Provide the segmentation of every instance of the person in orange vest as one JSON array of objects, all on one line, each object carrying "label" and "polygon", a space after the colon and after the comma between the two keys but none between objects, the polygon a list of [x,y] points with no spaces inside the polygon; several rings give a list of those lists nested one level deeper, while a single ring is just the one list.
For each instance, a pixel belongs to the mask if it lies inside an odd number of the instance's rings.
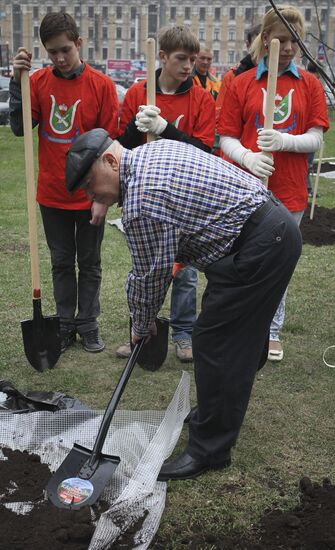
[{"label": "person in orange vest", "polygon": [[[203,46],[200,50],[196,58],[192,72],[193,84],[201,87],[208,91],[216,101],[218,96],[221,84],[220,82],[211,71],[211,66],[213,58],[213,54],[211,49]],[[212,153],[220,157],[220,151],[219,136],[215,132],[215,141],[212,149]]]},{"label": "person in orange vest", "polygon": [[192,72],[193,82],[194,84],[202,87],[208,91],[216,101],[216,99],[219,93],[221,83],[214,75],[210,70],[213,58],[213,54],[211,48],[202,48],[199,52],[196,58],[194,67]]}]

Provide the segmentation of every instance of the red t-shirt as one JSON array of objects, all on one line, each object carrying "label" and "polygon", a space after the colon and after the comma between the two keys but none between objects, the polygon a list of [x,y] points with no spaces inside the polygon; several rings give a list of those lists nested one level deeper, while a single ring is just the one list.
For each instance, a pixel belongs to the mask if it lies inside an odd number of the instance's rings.
[{"label": "red t-shirt", "polygon": [[[298,69],[300,80],[289,71],[278,77],[275,114],[273,128],[285,132],[295,135],[303,134],[309,129],[316,126],[322,126],[325,132],[329,128],[325,95],[321,84],[315,76],[303,70]],[[267,73],[263,74],[260,79],[256,80],[256,67],[238,76],[232,82],[228,92],[224,98],[218,122],[217,129],[219,134],[239,138],[243,146],[255,152],[260,151],[256,145],[257,135],[257,129],[264,127],[264,118],[267,83]],[[283,203],[291,211],[302,211],[307,205],[307,189],[306,185],[307,167],[307,157],[305,153],[284,152],[273,152],[275,172],[269,179],[268,187]]]},{"label": "red t-shirt", "polygon": [[218,120],[221,109],[225,94],[226,94],[230,86],[236,75],[235,75],[233,71],[238,67],[234,67],[228,71],[222,76],[220,90],[218,96],[216,100],[216,116],[217,120]]},{"label": "red t-shirt", "polygon": [[[168,122],[174,124],[177,128],[191,137],[199,139],[207,146],[212,147],[214,142],[215,122],[215,102],[209,93],[201,87],[195,86],[191,86],[189,89],[181,93],[170,94],[156,93],[156,104],[161,110],[161,116],[165,118]],[[120,120],[120,129],[122,133],[127,125],[137,113],[139,106],[146,104],[146,94],[145,81],[141,81],[129,87],[124,100]],[[143,144],[146,140],[146,133],[143,136]]]},{"label": "red t-shirt", "polygon": [[71,194],[67,192],[65,181],[65,156],[74,139],[83,133],[94,128],[102,127],[113,137],[117,136],[118,101],[114,84],[112,80],[102,73],[86,65],[82,73],[73,79],[69,80],[55,76],[51,67],[44,68],[33,73],[30,79],[32,111],[32,116],[39,124],[39,145],[38,149],[39,157],[39,168],[37,190],[37,201],[44,206],[65,209],[83,210],[91,208],[91,204],[84,191],[78,190]]}]

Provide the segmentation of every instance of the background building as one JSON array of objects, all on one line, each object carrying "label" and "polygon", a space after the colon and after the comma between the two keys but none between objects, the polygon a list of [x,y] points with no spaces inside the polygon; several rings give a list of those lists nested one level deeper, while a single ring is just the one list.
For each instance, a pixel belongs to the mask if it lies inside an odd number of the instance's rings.
[{"label": "background building", "polygon": [[[126,3],[121,0],[108,1],[104,0],[46,0],[42,3],[38,0],[30,0],[18,2],[14,0],[0,0],[0,65],[6,66],[19,46],[24,45],[32,51],[34,66],[39,67],[48,62],[47,55],[39,39],[39,24],[44,15],[50,11],[66,11],[74,16],[83,38],[82,58],[104,70],[107,68],[107,60],[145,60],[145,42],[147,37],[156,37],[159,28],[166,25],[183,24],[189,25],[202,44],[212,48],[214,55],[214,66],[219,74],[240,60],[245,54],[245,37],[248,30],[254,25],[260,22],[264,13],[271,7],[267,2],[256,0],[235,1],[185,0],[181,2],[177,0],[130,0]],[[292,0],[292,4],[297,6],[304,14],[306,25],[306,45],[314,56],[318,56],[322,62],[327,54],[331,64],[335,68],[335,0],[319,0],[316,9],[314,0]],[[122,81],[128,71],[128,66],[120,64]],[[331,49],[323,49],[322,42],[326,43]]]}]

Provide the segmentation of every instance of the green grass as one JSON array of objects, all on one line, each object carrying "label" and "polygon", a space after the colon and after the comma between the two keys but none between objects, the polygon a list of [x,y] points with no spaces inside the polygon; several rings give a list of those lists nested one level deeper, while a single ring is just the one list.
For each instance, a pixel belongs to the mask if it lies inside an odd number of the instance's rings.
[{"label": "green grass", "polygon": [[[276,506],[286,510],[298,502],[298,483],[301,476],[307,475],[317,482],[328,476],[335,482],[334,449],[334,420],[335,416],[334,383],[335,371],[323,365],[322,356],[324,348],[335,343],[334,325],[335,265],[335,247],[305,247],[289,288],[286,322],[283,333],[285,357],[281,364],[269,364],[257,375],[250,404],[233,457],[233,465],[228,471],[207,473],[197,480],[169,484],[166,507],[154,547],[168,549],[191,548],[192,532],[215,535],[226,534],[235,529],[247,532],[267,508]],[[107,225],[103,245],[103,277],[100,325],[107,350],[95,356],[84,352],[78,344],[63,355],[53,370],[39,374],[28,364],[23,351],[20,320],[32,317],[32,308],[25,186],[23,140],[13,136],[9,128],[0,128],[1,169],[0,177],[1,199],[0,234],[1,263],[0,267],[1,283],[0,378],[9,380],[20,389],[62,390],[95,408],[104,408],[125,363],[114,355],[119,344],[128,340],[128,317],[124,283],[131,260],[123,236],[116,228]],[[135,368],[119,406],[128,409],[164,409],[172,397],[183,368],[192,374],[192,365],[182,367],[176,360],[171,347],[165,365],[156,374]],[[55,312],[52,293],[49,256],[39,217],[39,245],[43,314],[47,315]],[[319,187],[320,197],[317,204],[330,208],[334,208],[335,182],[321,177]],[[335,122],[326,136],[325,157],[333,156],[335,149]],[[187,435],[185,429],[175,452],[183,448]],[[120,212],[114,207],[108,217],[120,217]],[[200,276],[199,297],[204,286],[204,279]],[[163,313],[168,314],[169,299],[164,304]],[[205,543],[200,548],[214,548],[210,543]],[[192,381],[191,398],[194,403],[194,385]]]}]

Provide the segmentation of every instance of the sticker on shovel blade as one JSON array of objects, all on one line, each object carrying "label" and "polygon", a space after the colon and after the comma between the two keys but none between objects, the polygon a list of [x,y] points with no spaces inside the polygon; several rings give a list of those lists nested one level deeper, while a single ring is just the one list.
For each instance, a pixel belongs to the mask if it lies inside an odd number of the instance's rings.
[{"label": "sticker on shovel blade", "polygon": [[90,481],[79,478],[69,478],[62,481],[62,483],[58,486],[57,493],[59,500],[65,504],[70,505],[78,505],[83,503],[93,494],[94,488]]}]

